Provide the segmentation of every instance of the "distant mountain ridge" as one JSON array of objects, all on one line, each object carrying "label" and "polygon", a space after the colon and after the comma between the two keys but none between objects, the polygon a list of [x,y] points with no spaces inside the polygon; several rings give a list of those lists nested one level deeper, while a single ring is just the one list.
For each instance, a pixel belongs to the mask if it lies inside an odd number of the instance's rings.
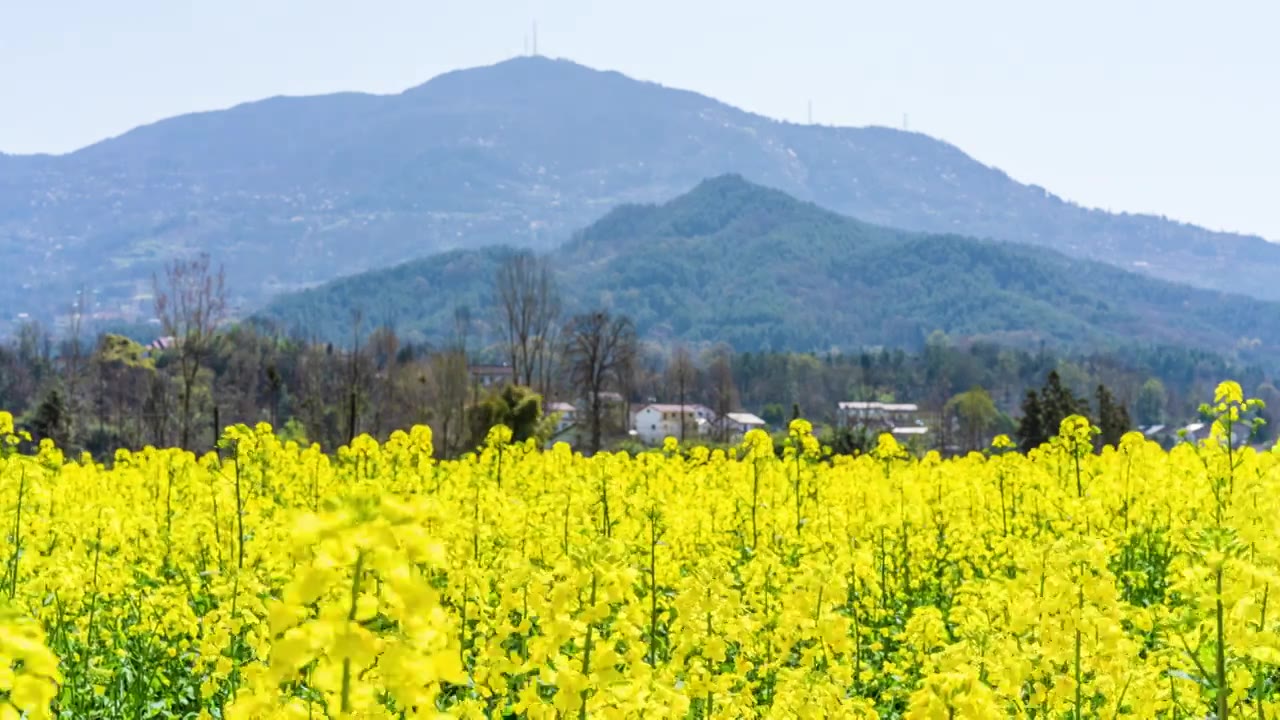
[{"label": "distant mountain ridge", "polygon": [[[610,212],[549,255],[571,312],[602,306],[633,317],[641,334],[653,339],[729,343],[739,350],[846,351],[875,346],[918,348],[934,329],[953,335],[1032,347],[1043,341],[1062,348],[1087,349],[1169,345],[1236,353],[1246,361],[1280,362],[1280,304],[1174,284],[1041,248],[958,236],[913,233],[859,222],[730,174],[702,182],[690,192],[661,205],[625,205]],[[492,300],[492,278],[509,249],[456,251],[348,278],[276,299],[260,315],[285,330],[308,329],[339,343],[350,337],[351,310],[361,309],[369,321],[387,325],[413,340],[441,341],[449,332],[455,307],[469,306],[483,329]]]},{"label": "distant mountain ridge", "polygon": [[1036,186],[1023,185],[928,136],[881,128],[839,128],[788,124],[748,113],[703,96],[543,57],[522,57],[490,66],[447,73],[397,95],[338,94],[312,97],[281,97],[163,120],[63,156],[0,156],[0,255],[6,259],[8,284],[0,285],[0,324],[21,312],[44,316],[67,304],[81,284],[98,290],[106,308],[144,310],[147,302],[128,299],[146,291],[151,273],[173,255],[207,251],[227,266],[230,283],[246,309],[280,292],[450,249],[506,244],[548,249],[619,204],[666,201],[706,178],[730,172],[869,222],[916,231],[951,233],[1033,244],[1190,284],[1280,300],[1280,248],[1259,238],[1217,233],[1148,216],[1113,215],[1068,204]]}]

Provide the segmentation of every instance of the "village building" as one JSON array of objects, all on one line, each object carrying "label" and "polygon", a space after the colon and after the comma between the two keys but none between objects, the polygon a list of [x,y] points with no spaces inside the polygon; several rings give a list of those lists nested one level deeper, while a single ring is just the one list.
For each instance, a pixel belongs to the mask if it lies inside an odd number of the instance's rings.
[{"label": "village building", "polygon": [[838,403],[838,416],[841,426],[847,428],[864,428],[873,433],[891,433],[901,441],[913,438],[920,438],[929,434],[930,429],[921,417],[918,405],[911,403],[889,403],[874,401],[846,401]]},{"label": "village building", "polygon": [[754,414],[743,412],[733,412],[726,415],[725,424],[726,433],[729,442],[740,442],[750,430],[759,429],[763,430],[767,428],[767,423],[762,419]]},{"label": "village building", "polygon": [[473,386],[482,390],[499,389],[514,382],[514,373],[512,367],[508,365],[490,365],[478,364],[468,366],[468,372]]},{"label": "village building", "polygon": [[549,416],[556,416],[556,420],[555,435],[560,436],[575,426],[578,422],[578,413],[577,409],[574,405],[563,402],[552,402],[545,407],[545,414]]},{"label": "village building", "polygon": [[845,427],[879,427],[886,430],[896,427],[916,425],[919,413],[918,405],[911,403],[888,403],[872,401],[847,401],[838,403],[839,416]]},{"label": "village building", "polygon": [[680,405],[675,404],[651,403],[643,406],[632,415],[632,427],[638,440],[648,445],[660,445],[667,437],[691,439],[710,435],[714,427],[715,413],[705,406],[693,404]]}]

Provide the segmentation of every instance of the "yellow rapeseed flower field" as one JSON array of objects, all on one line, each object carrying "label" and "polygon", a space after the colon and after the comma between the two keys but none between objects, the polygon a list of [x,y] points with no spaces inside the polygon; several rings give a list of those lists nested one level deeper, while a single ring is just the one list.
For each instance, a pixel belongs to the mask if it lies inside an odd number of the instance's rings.
[{"label": "yellow rapeseed flower field", "polygon": [[421,717],[788,718],[1276,718],[1280,702],[1280,454],[1232,447],[1229,430],[1253,409],[1234,383],[1223,383],[1210,411],[1217,419],[1212,439],[1165,452],[1136,433],[1096,454],[1088,421],[1070,417],[1055,440],[1024,457],[1000,437],[988,452],[951,460],[911,458],[887,436],[867,456],[825,459],[806,422],[796,421],[783,456],[757,431],[733,452],[677,449],[583,457],[562,444],[546,452],[495,428],[483,450],[454,462],[435,459],[428,428],[397,433],[384,445],[364,437],[331,455],[278,440],[266,425],[228,429],[219,455],[155,449],[118,453],[109,469],[43,444],[37,455],[19,455],[11,417],[0,412],[0,718],[417,718]]}]

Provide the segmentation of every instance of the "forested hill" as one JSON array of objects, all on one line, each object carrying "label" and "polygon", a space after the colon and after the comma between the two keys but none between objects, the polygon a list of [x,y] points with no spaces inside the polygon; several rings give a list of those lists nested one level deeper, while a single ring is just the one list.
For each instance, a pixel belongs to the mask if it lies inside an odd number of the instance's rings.
[{"label": "forested hill", "polygon": [[[1280,304],[1185,287],[1039,248],[949,235],[913,233],[855,221],[730,174],[703,182],[688,193],[662,205],[625,205],[611,212],[550,254],[570,311],[603,306],[632,317],[648,337],[731,343],[736,349],[819,350],[873,346],[919,347],[932,330],[1020,345],[1050,344],[1072,348],[1167,344],[1240,353],[1246,359],[1274,358],[1280,345]],[[306,329],[339,342],[350,336],[352,309],[361,308],[366,318],[418,339],[439,340],[449,332],[455,307],[468,306],[480,329],[491,314],[493,276],[507,249],[450,253],[344,279],[277,299],[261,313],[286,328]]]},{"label": "forested hill", "polygon": [[226,267],[238,301],[250,306],[287,290],[452,249],[504,244],[551,249],[619,203],[667,201],[703,179],[729,172],[871,222],[923,232],[948,232],[1033,244],[1174,280],[1280,300],[1280,247],[1257,238],[1220,234],[1147,216],[1117,215],[1080,208],[974,160],[953,146],[920,134],[880,128],[841,128],[783,123],[736,109],[707,97],[547,58],[529,57],[447,74],[397,95],[340,94],[297,98],[280,97],[161,121],[64,156],[0,157],[0,257],[5,258],[6,282],[0,285],[0,326],[24,312],[41,319],[67,306],[81,286],[99,293],[101,311],[133,306],[146,310],[151,273],[167,258],[207,250]]}]

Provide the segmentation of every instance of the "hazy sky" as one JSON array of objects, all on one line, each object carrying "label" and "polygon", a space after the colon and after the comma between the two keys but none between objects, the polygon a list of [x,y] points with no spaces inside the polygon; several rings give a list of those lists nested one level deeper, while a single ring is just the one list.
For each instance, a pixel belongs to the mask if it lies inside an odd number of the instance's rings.
[{"label": "hazy sky", "polygon": [[0,152],[65,152],[162,117],[270,96],[350,90],[396,92],[450,69],[491,63],[522,52],[536,18],[540,52],[707,94],[764,115],[803,122],[811,100],[816,121],[828,124],[901,126],[906,113],[911,128],[951,141],[977,159],[1084,204],[1108,209],[1152,212],[1221,229],[1253,232],[1280,241],[1280,41],[1280,3],[1176,0],[947,0],[922,1],[804,0],[276,0],[0,0]]}]

